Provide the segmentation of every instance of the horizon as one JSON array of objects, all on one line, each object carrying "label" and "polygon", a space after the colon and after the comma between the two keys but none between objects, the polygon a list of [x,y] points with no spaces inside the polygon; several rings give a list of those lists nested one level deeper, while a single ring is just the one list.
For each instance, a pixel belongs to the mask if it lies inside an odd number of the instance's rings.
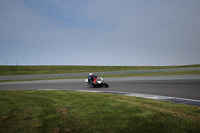
[{"label": "horizon", "polygon": [[61,65],[57,64],[45,64],[47,65],[41,64],[26,64],[28,65],[20,64],[16,64],[8,65],[10,64],[6,64],[4,65],[0,65],[1,66],[95,66],[93,67],[98,66],[103,66],[110,67],[108,66],[113,67],[111,66],[115,67],[116,66],[121,67],[119,66],[125,67],[125,66],[129,67],[136,66],[141,66],[143,67],[148,66],[146,67],[151,66],[191,66],[200,65],[200,64],[187,64],[175,65],[177,64],[169,65],[162,65],[158,64],[150,65],[143,65],[141,64],[137,65],[123,64],[125,65],[121,64],[117,65],[119,64],[104,64],[106,65],[100,64],[59,64]]}]

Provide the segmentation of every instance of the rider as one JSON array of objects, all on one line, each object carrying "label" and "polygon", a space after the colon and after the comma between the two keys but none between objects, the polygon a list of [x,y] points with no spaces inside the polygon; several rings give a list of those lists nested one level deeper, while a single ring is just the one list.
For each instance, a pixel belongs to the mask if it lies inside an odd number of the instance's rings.
[{"label": "rider", "polygon": [[93,88],[93,84],[92,84],[94,79],[98,77],[96,76],[92,73],[89,73],[88,80],[89,85],[92,85]]}]

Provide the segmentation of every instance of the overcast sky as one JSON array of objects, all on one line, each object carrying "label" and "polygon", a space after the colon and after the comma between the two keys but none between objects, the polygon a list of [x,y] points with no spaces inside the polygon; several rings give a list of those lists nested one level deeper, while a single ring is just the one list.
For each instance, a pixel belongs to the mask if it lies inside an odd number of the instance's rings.
[{"label": "overcast sky", "polygon": [[200,0],[0,0],[0,65],[14,65],[17,63],[19,65],[53,65],[51,64],[64,65],[80,65],[137,65],[170,65],[195,64],[200,63]]}]

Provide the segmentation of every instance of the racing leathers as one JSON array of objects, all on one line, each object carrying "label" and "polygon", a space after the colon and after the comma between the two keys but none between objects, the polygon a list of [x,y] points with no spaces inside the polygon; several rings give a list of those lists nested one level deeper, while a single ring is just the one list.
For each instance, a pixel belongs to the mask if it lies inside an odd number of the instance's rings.
[{"label": "racing leathers", "polygon": [[88,76],[88,80],[89,86],[90,84],[93,88],[94,87],[93,84],[92,84],[94,79],[98,77],[94,75],[90,75]]}]

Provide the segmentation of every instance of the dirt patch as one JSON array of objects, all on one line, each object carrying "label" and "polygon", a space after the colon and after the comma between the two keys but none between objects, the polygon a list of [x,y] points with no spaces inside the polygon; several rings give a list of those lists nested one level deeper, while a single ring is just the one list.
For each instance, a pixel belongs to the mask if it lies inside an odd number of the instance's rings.
[{"label": "dirt patch", "polygon": [[54,133],[61,133],[59,132],[66,133],[71,133],[71,130],[67,128],[59,129],[61,128],[53,128],[49,130],[49,132]]},{"label": "dirt patch", "polygon": [[57,107],[56,109],[57,113],[61,114],[61,116],[65,117],[67,114],[68,109],[74,108],[74,106],[70,106],[68,107]]},{"label": "dirt patch", "polygon": [[8,116],[3,116],[3,119],[8,119]]},{"label": "dirt patch", "polygon": [[41,128],[43,126],[39,125],[35,125],[35,126],[32,127],[34,128]]},{"label": "dirt patch", "polygon": [[27,116],[22,119],[24,120],[28,120],[32,118],[29,116]]},{"label": "dirt patch", "polygon": [[57,108],[56,109],[57,113],[61,114],[61,116],[65,117],[67,114],[67,108],[65,107],[59,107]]}]

